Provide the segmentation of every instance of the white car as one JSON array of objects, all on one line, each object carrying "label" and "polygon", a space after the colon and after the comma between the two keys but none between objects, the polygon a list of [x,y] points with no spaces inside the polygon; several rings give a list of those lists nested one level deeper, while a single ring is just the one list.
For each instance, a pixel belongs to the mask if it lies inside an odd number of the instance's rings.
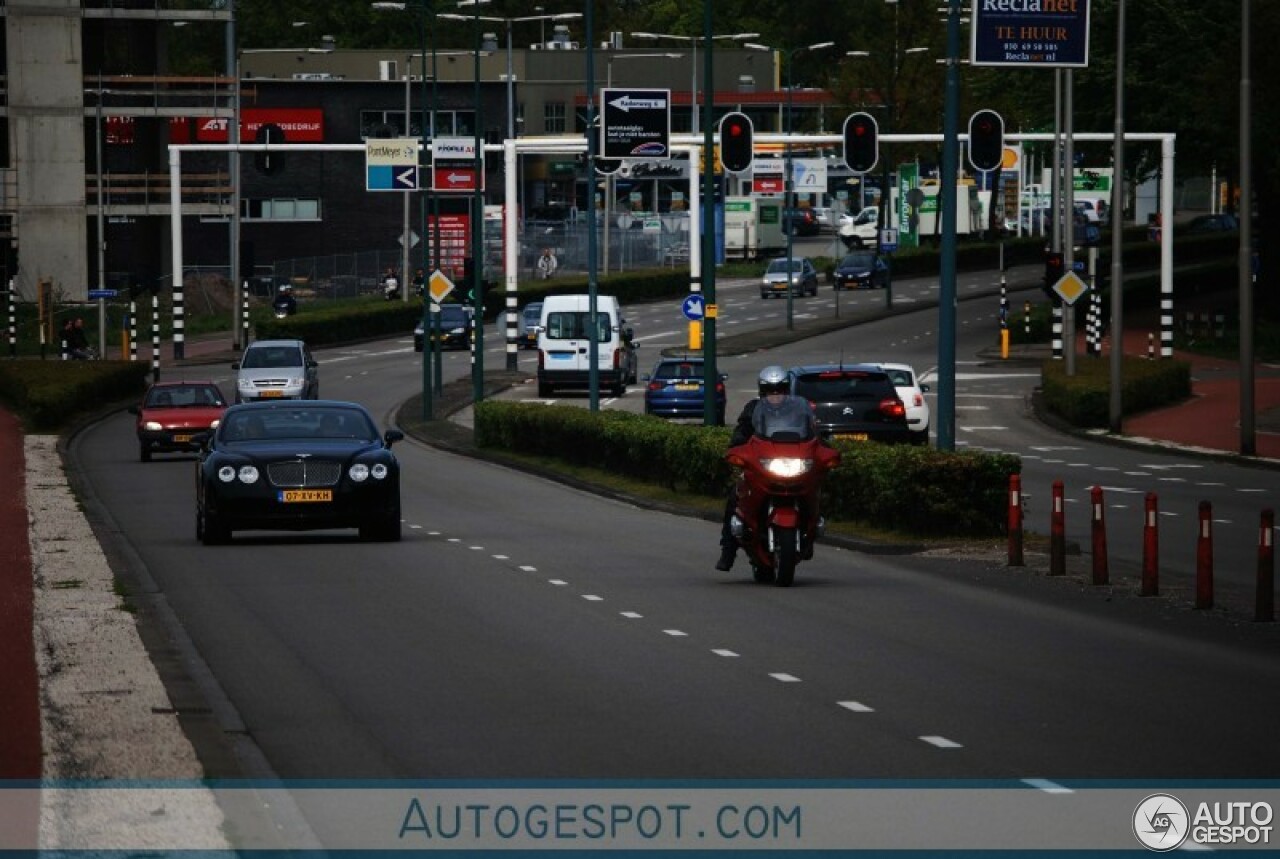
[{"label": "white car", "polygon": [[918,375],[910,365],[898,363],[882,363],[878,364],[890,378],[905,406],[913,444],[927,445],[929,441],[930,425],[930,409],[924,395],[931,390],[928,384],[920,384]]},{"label": "white car", "polygon": [[878,234],[878,223],[879,211],[877,207],[866,207],[856,214],[845,213],[840,216],[840,221],[837,232],[848,247],[863,247],[876,244]]}]

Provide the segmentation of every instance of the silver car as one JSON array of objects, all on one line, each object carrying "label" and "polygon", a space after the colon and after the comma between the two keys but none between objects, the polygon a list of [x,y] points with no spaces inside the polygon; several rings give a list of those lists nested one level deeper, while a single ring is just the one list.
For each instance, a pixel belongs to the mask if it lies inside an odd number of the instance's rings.
[{"label": "silver car", "polygon": [[786,296],[789,283],[792,294],[817,296],[818,278],[816,269],[808,257],[792,257],[790,268],[790,276],[788,276],[788,259],[784,257],[771,260],[766,269],[760,288],[761,299],[776,295]]},{"label": "silver car", "polygon": [[284,399],[317,399],[319,395],[318,365],[306,344],[300,340],[262,340],[250,343],[246,348],[240,361],[232,364],[231,368],[236,371],[236,403]]}]

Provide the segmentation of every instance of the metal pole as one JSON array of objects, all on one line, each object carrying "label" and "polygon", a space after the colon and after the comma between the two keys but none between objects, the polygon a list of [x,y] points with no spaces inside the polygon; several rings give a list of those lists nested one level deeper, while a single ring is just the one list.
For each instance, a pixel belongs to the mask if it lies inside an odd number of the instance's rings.
[{"label": "metal pole", "polygon": [[[435,305],[429,294],[430,279],[435,269],[430,263],[431,243],[431,226],[429,220],[429,202],[433,180],[429,170],[426,182],[419,175],[419,186],[425,191],[421,203],[421,210],[423,225],[423,267],[426,286],[422,299],[423,351],[422,379],[423,397],[423,420],[432,420],[434,416],[434,391],[432,383],[434,330],[433,325],[435,314],[431,312]],[[427,46],[429,11],[428,0],[422,0],[419,4],[420,17],[419,22],[421,86],[421,122],[422,146],[424,150],[434,136],[433,115],[429,106],[427,82]],[[435,70],[433,63],[432,76],[434,82]],[[421,151],[418,159],[421,165],[422,157]]]},{"label": "metal pole", "polygon": [[[96,184],[97,190],[96,220],[97,226],[97,289],[102,290],[106,289],[105,268],[105,251],[106,245],[103,188],[103,168],[102,100],[104,96],[102,86],[102,76],[100,71],[98,77],[95,142],[97,174]],[[106,336],[105,301],[100,291],[98,300],[99,358],[106,358]]]},{"label": "metal pole", "polygon": [[[703,178],[702,249],[700,260],[701,281],[705,311],[703,323],[704,389],[704,425],[715,425],[717,417],[715,389],[719,380],[716,351],[717,308],[715,287],[716,241],[714,149],[714,87],[712,38],[713,40],[713,19],[712,0],[702,0],[704,17],[704,82],[709,87],[703,106],[703,149],[706,167]],[[691,245],[694,226],[691,221]]]},{"label": "metal pole", "polygon": [[1241,21],[1241,66],[1239,122],[1240,180],[1241,195],[1239,212],[1240,234],[1238,253],[1238,277],[1240,312],[1240,375],[1241,395],[1240,422],[1241,430],[1240,453],[1251,456],[1256,453],[1254,401],[1255,390],[1254,349],[1254,314],[1252,236],[1252,208],[1251,107],[1250,0],[1242,0]]},{"label": "metal pole", "polygon": [[[241,196],[240,155],[238,149],[233,148],[228,154],[228,167],[231,183],[231,203],[229,217],[229,280],[232,296],[231,306],[233,339],[233,351],[239,351],[248,341],[242,339],[242,328],[237,317],[248,313],[248,291],[242,292],[237,288],[243,277],[252,277],[254,272],[241,273],[240,268],[241,221]],[[227,31],[226,59],[227,67],[232,78],[231,115],[228,125],[228,142],[238,147],[240,141],[241,95],[237,44],[235,0],[228,0],[229,17]]]},{"label": "metal pole", "polygon": [[473,200],[471,232],[472,284],[474,308],[474,332],[472,376],[473,386],[473,401],[477,403],[484,400],[483,351],[484,298],[483,293],[484,161],[482,125],[483,111],[481,92],[480,58],[482,45],[479,14],[474,19],[475,52],[474,57],[474,94],[475,116],[474,124],[475,168],[475,191]]},{"label": "metal pole", "polygon": [[790,139],[792,131],[792,84],[795,50],[780,52],[787,61],[787,87],[784,156],[785,179],[784,184],[784,210],[782,219],[787,239],[787,288],[786,292],[787,308],[786,323],[787,330],[794,330],[793,309],[793,289],[795,276],[793,256],[794,208],[793,168]]},{"label": "metal pole", "polygon": [[947,47],[941,188],[943,227],[941,242],[939,317],[938,401],[940,417],[938,428],[937,449],[954,451],[955,439],[956,249],[956,190],[958,163],[958,143],[960,15],[959,0],[948,0]]},{"label": "metal pole", "polygon": [[[1065,216],[1064,272],[1074,271],[1075,224],[1074,195],[1073,85],[1073,70],[1069,68],[1064,70],[1064,156],[1063,205]],[[1076,372],[1075,323],[1075,305],[1063,302],[1063,321],[1065,372],[1067,376],[1074,376]]]},{"label": "metal pole", "polygon": [[514,102],[514,82],[512,39],[512,30],[513,24],[512,19],[506,18],[507,68],[507,135],[508,139],[516,138],[515,129]]},{"label": "metal pole", "polygon": [[[411,192],[407,190],[403,192],[402,217],[402,243],[400,284],[402,295],[402,302],[407,303],[409,296],[411,237],[411,223],[410,219],[411,203]],[[406,58],[406,66],[404,78],[405,84],[404,120],[405,126],[405,138],[409,137],[411,121],[411,78],[410,69],[412,56]]]},{"label": "metal pole", "polygon": [[518,369],[517,353],[518,319],[518,242],[513,240],[517,231],[516,205],[518,182],[516,140],[510,137],[504,144],[503,156],[504,199],[510,202],[503,209],[503,234],[508,238],[504,245],[504,270],[507,318],[506,352],[507,356],[506,369],[513,372]]},{"label": "metal pole", "polygon": [[1109,366],[1109,431],[1116,434],[1122,431],[1123,327],[1123,229],[1125,224],[1124,127],[1125,43],[1126,0],[1118,0],[1117,17],[1116,75],[1113,156],[1111,275],[1110,292],[1110,324],[1111,328]]},{"label": "metal pole", "polygon": [[597,239],[595,229],[595,167],[597,152],[597,131],[594,124],[596,116],[595,107],[594,28],[593,2],[587,2],[585,13],[585,37],[587,44],[586,62],[587,120],[587,194],[586,205],[588,300],[588,330],[589,410],[595,412],[599,410],[599,366],[597,316]]}]

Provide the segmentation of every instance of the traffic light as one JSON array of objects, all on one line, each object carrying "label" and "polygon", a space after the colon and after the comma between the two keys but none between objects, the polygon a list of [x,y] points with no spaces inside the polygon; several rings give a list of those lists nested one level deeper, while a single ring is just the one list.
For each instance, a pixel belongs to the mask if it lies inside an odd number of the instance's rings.
[{"label": "traffic light", "polygon": [[981,110],[972,115],[969,126],[969,158],[974,168],[980,171],[993,171],[1001,168],[1003,161],[1003,139],[1004,125],[1002,117],[993,110]]},{"label": "traffic light", "polygon": [[1053,288],[1063,276],[1065,272],[1064,254],[1060,252],[1046,252],[1043,289],[1056,299],[1057,295],[1053,292]]},{"label": "traffic light", "polygon": [[844,161],[856,173],[869,173],[878,162],[878,125],[874,117],[864,112],[850,114],[846,119],[843,128]]},{"label": "traffic light", "polygon": [[722,117],[719,128],[722,164],[726,172],[741,173],[750,170],[753,162],[753,126],[751,121],[744,113],[732,112]]},{"label": "traffic light", "polygon": [[[264,175],[273,175],[284,168],[284,153],[266,151],[255,153],[255,168]],[[260,126],[255,135],[255,142],[261,144],[281,144],[285,142],[285,132],[280,126],[273,123],[268,123]]]}]

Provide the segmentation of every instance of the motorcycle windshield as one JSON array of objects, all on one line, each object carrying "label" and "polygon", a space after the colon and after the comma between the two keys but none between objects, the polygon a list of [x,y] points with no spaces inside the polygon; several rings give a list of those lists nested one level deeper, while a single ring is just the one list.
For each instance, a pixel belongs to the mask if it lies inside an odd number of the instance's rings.
[{"label": "motorcycle windshield", "polygon": [[769,402],[768,398],[761,399],[752,416],[753,430],[757,436],[774,441],[804,441],[813,437],[814,419],[808,402],[800,397],[789,396],[776,405]]}]

